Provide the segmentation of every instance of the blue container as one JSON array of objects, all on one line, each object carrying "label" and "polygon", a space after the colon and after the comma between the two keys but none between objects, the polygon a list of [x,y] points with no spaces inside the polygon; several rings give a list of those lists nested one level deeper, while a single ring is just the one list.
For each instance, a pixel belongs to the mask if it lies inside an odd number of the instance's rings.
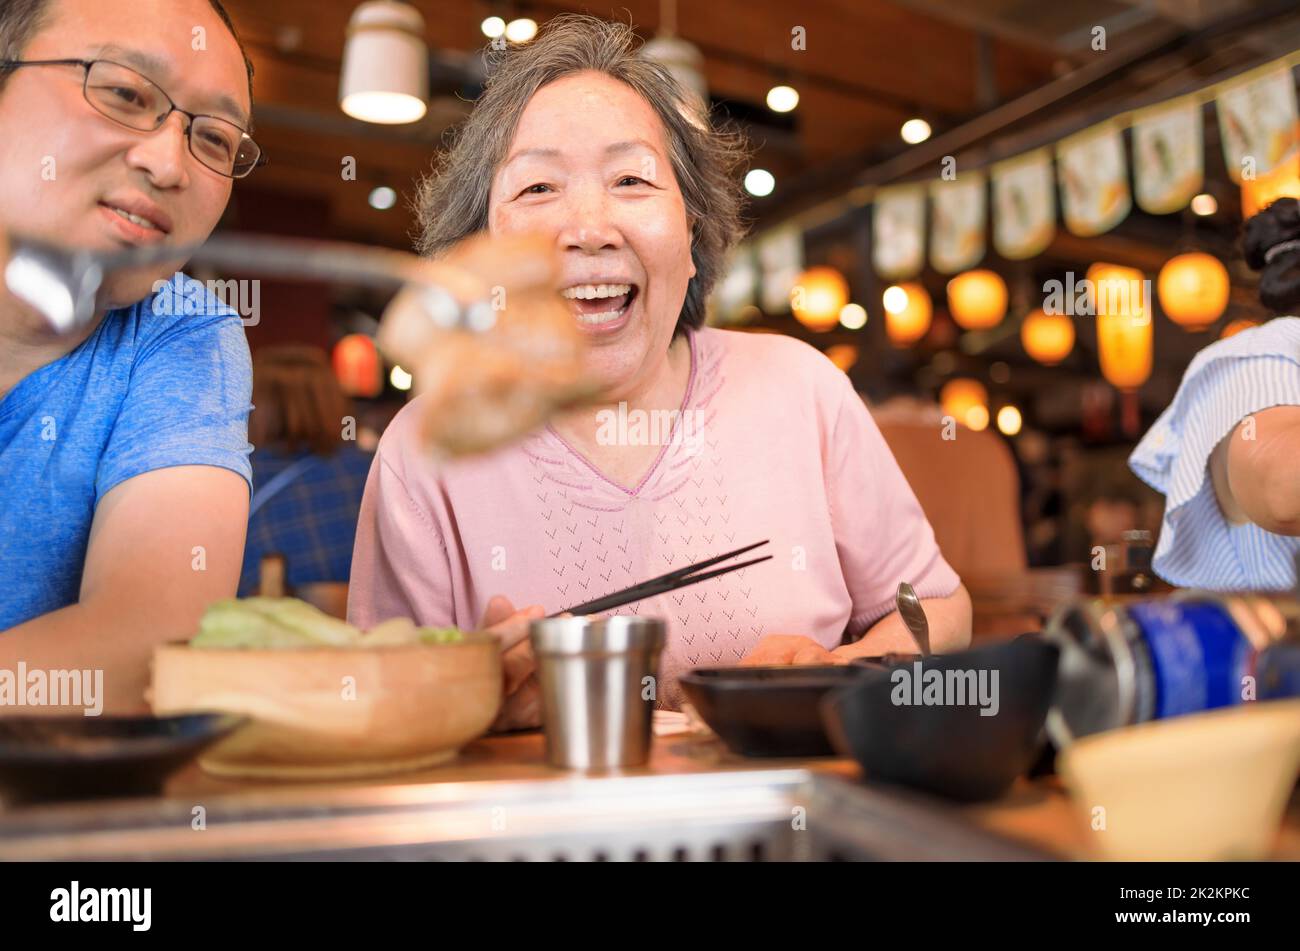
[{"label": "blue container", "polygon": [[[1168,598],[1114,602],[1086,599],[1068,605],[1049,621],[1045,636],[1062,650],[1058,686],[1046,727],[1059,748],[1077,737],[1147,721],[1200,712],[1256,700],[1300,697],[1300,643],[1282,639],[1297,611],[1290,596],[1227,596],[1182,592]],[[1252,608],[1271,603],[1275,609],[1258,615]],[[1249,637],[1237,622],[1252,624]],[[1254,623],[1267,615],[1268,623]]]},{"label": "blue container", "polygon": [[1158,719],[1233,705],[1250,698],[1255,652],[1227,611],[1216,601],[1164,601],[1140,602],[1129,606],[1128,612],[1141,631],[1149,654],[1155,693],[1154,718]]}]

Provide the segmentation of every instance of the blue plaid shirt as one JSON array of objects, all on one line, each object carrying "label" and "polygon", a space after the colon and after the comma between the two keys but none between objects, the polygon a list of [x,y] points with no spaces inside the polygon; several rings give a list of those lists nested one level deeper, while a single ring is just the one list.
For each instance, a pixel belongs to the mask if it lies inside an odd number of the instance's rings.
[{"label": "blue plaid shirt", "polygon": [[[373,455],[346,443],[330,457],[315,457],[297,476],[250,517],[239,592],[242,597],[257,593],[262,556],[279,553],[285,557],[289,587],[316,582],[345,582],[349,580],[355,532],[361,501]],[[308,452],[288,454],[269,449],[256,449],[251,455],[255,491],[291,465],[312,455]]]}]

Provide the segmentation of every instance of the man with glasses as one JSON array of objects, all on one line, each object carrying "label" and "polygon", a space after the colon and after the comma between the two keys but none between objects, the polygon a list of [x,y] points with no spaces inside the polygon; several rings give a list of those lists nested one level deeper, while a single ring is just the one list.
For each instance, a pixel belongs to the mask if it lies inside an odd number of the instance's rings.
[{"label": "man with glasses", "polygon": [[[242,557],[251,480],[246,429],[251,389],[250,360],[242,326],[233,311],[207,295],[195,314],[197,285],[175,272],[183,261],[113,275],[96,321],[70,336],[60,336],[0,285],[0,670],[103,670],[103,708],[117,712],[140,708],[153,645],[190,635],[207,604],[235,593]],[[251,67],[218,0],[2,0],[0,18],[0,233],[104,252],[158,244],[188,245],[206,239],[225,209],[234,182],[260,164],[261,152],[251,138]],[[24,705],[0,691],[0,712],[40,712]],[[159,301],[187,301],[182,312]]]}]

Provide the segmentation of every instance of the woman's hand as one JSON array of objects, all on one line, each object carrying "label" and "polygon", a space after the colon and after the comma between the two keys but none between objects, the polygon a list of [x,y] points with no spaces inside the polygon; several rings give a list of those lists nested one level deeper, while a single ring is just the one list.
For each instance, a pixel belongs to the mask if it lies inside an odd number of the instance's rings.
[{"label": "woman's hand", "polygon": [[798,635],[778,635],[765,636],[754,649],[740,661],[740,666],[812,665],[845,664],[849,662],[848,658],[835,654],[810,638]]},{"label": "woman's hand", "polygon": [[541,705],[540,688],[536,675],[536,664],[528,634],[529,622],[544,616],[544,608],[535,605],[517,611],[508,598],[499,595],[491,597],[479,629],[498,637],[501,642],[504,703],[491,729],[498,732],[539,726],[541,722]]}]

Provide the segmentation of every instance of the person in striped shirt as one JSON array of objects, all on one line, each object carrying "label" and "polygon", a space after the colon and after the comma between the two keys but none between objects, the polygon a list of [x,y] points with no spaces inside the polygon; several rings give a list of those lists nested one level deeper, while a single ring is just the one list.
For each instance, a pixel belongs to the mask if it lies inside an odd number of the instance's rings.
[{"label": "person in striped shirt", "polygon": [[[1162,529],[1152,564],[1156,573],[1174,585],[1224,591],[1293,589],[1296,584],[1296,556],[1300,549],[1300,316],[1282,316],[1205,348],[1192,361],[1173,400],[1128,460],[1134,473],[1167,497]],[[1283,197],[1247,222],[1244,241],[1246,262],[1260,273],[1259,290],[1262,302],[1277,314],[1295,314],[1300,303],[1300,202]]]}]

